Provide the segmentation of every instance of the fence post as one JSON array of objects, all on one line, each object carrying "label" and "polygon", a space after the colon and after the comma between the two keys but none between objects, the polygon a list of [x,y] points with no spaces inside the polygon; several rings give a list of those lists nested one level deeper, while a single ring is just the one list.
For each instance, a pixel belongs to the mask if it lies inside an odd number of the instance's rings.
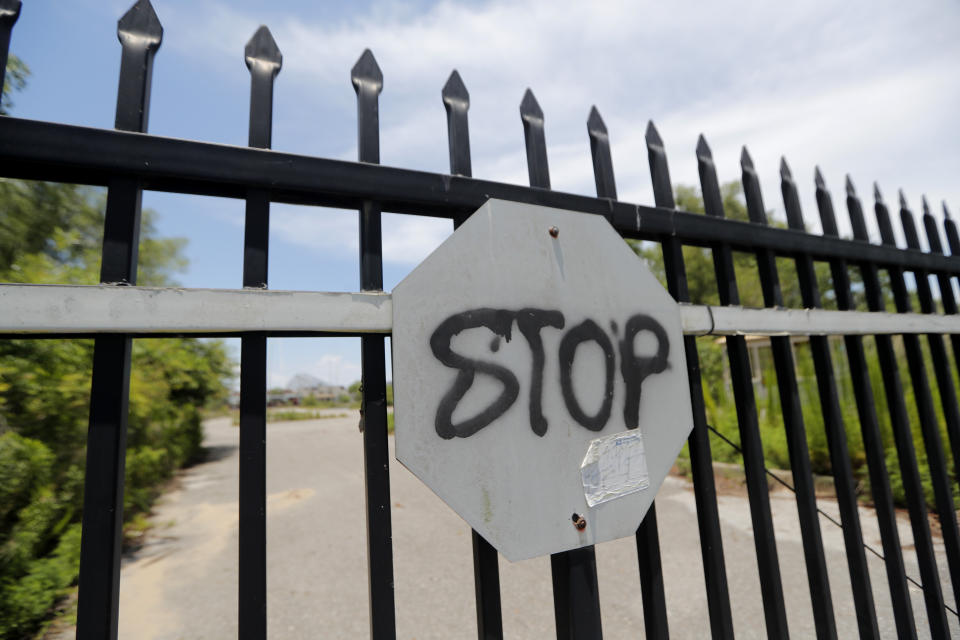
[{"label": "fence post", "polygon": [[[472,544],[474,564],[475,598],[477,612],[478,638],[482,640],[500,640],[503,636],[500,586],[499,579],[498,552],[476,530],[472,530]],[[454,70],[450,75],[441,93],[447,116],[450,165],[450,174],[472,177],[468,124],[469,94],[458,72]],[[466,221],[466,215],[459,215],[454,218],[454,230]]]},{"label": "fence post", "polygon": [[[845,336],[844,340],[870,478],[870,489],[876,512],[884,553],[884,561],[898,635],[902,638],[916,638],[915,620],[907,584],[891,489],[879,427],[874,396],[863,344],[861,336]],[[842,311],[855,309],[846,259],[830,260],[830,264],[838,308]],[[831,196],[818,170],[815,174],[816,198],[825,236],[836,236],[837,232]],[[852,182],[848,175],[846,181],[847,205],[855,239],[866,241],[867,231]]]},{"label": "fence post", "polygon": [[[944,608],[941,588],[931,541],[927,511],[914,449],[912,435],[903,396],[903,389],[891,336],[887,335],[874,336],[883,377],[884,388],[901,471],[901,479],[908,505],[930,629],[933,637],[947,637],[949,633]],[[868,308],[872,311],[883,311],[885,307],[879,277],[877,265],[871,262],[860,263]],[[868,241],[861,205],[855,193],[848,190],[847,204],[855,239]],[[821,207],[821,216],[825,234],[838,235],[832,208]],[[879,190],[875,187],[875,196],[880,200]]]},{"label": "fence post", "polygon": [[[594,546],[585,547],[551,555],[551,566],[554,595],[555,621],[558,640],[602,638],[599,598]],[[550,183],[544,129],[544,115],[532,91],[527,89],[519,106],[524,132],[529,177],[531,186],[550,190]]]},{"label": "fence post", "polygon": [[[934,492],[955,600],[960,611],[960,533],[957,526],[953,496],[936,415],[919,338],[917,334],[905,334],[903,338],[927,457],[930,479]],[[928,334],[928,342],[940,392],[948,432],[956,433],[960,426],[957,404],[942,337],[937,334]],[[912,311],[903,271],[900,267],[888,267],[897,311],[903,313]],[[901,190],[899,195],[901,222],[908,249],[920,250],[919,240],[913,215]],[[915,280],[921,309],[925,314],[934,312],[932,297],[926,270],[915,270]],[[884,220],[886,208],[878,201],[876,212],[884,244],[893,245],[894,241],[889,216]]]},{"label": "fence post", "polygon": [[[772,640],[789,638],[782,586],[766,478],[764,460],[749,358],[743,336],[727,336],[726,342],[735,399],[742,451],[760,580],[767,635]],[[725,216],[718,179],[709,146],[701,134],[697,147],[698,168],[706,214],[721,218]],[[740,303],[730,246],[720,242],[713,249],[714,263],[721,305],[736,305]]]},{"label": "fence post", "polygon": [[[364,335],[361,340],[362,390],[362,410],[366,498],[371,637],[375,640],[396,637],[395,619],[390,498],[384,339],[378,335]],[[378,97],[383,85],[382,73],[371,51],[366,49],[350,73],[357,96],[358,114],[358,159],[362,162],[379,163],[379,130]],[[359,228],[360,262],[360,282],[362,290],[383,290],[381,215],[379,202],[364,201],[360,210]]]},{"label": "fence post", "polygon": [[[960,413],[958,409],[957,398],[945,346],[942,337],[936,334],[928,334],[928,343],[934,364],[937,381],[955,468],[960,464]],[[925,196],[922,199],[923,223],[928,241],[930,252],[943,255],[943,249],[936,225]],[[917,292],[923,313],[932,314],[936,313],[935,303],[926,273],[916,272]],[[949,279],[941,271],[936,274],[940,291],[940,298],[945,314],[954,316],[957,312],[957,306]],[[919,250],[919,239],[912,214],[908,209],[901,212],[908,248]],[[951,334],[950,339],[956,353],[960,353],[960,334]]]},{"label": "fence post", "polygon": [[[842,524],[847,560],[859,630],[861,639],[879,638],[879,633],[871,584],[866,558],[844,421],[839,401],[828,337],[811,335],[809,340],[817,381],[821,408]],[[809,254],[800,254],[794,259],[804,308],[822,308],[820,293],[813,261]],[[780,159],[781,188],[789,228],[805,232],[797,187],[785,159]],[[835,290],[842,285],[834,282]],[[838,301],[842,294],[837,293]]]},{"label": "fence post", "polygon": [[[87,445],[77,621],[77,638],[89,639],[117,638],[120,559],[122,536],[124,482],[131,354],[132,341],[127,335],[97,337],[94,349],[89,428]],[[139,0],[118,22],[118,35],[122,48],[115,128],[128,131],[146,132],[153,57],[161,42],[163,30],[149,0]],[[100,282],[133,285],[136,281],[142,191],[137,179],[115,178],[109,182],[106,206]]]},{"label": "fence post", "polygon": [[[929,246],[931,252],[936,254],[945,255],[937,224],[930,211],[928,204],[924,196],[923,203],[923,222]],[[958,311],[957,303],[949,275],[937,271],[936,275],[940,292],[940,298],[943,305],[944,313],[948,315],[956,315]],[[960,466],[960,432],[948,423],[948,430],[955,470]],[[949,337],[954,354],[960,355],[960,334],[951,334]],[[960,358],[955,357],[956,363],[960,364]],[[956,402],[956,397],[954,393],[952,401]],[[944,203],[944,212],[947,213],[946,207]]]},{"label": "fence post", "polygon": [[[700,371],[699,355],[695,336],[683,336],[694,425],[688,441],[701,545],[701,549],[712,638],[733,638],[733,627],[715,488],[712,459]],[[659,207],[676,209],[664,145],[654,123],[650,121],[645,135],[655,203]],[[661,244],[668,290],[678,302],[690,302],[682,244],[675,235],[662,237]],[[606,152],[609,156],[609,145],[605,139]],[[600,169],[595,161],[595,174]],[[607,161],[611,166],[612,180],[612,161]]]},{"label": "fence post", "polygon": [[[802,542],[815,624],[818,638],[836,638],[837,634],[815,497],[807,439],[801,407],[790,336],[772,336],[770,340],[776,375],[800,525]],[[743,147],[741,155],[742,182],[749,217],[752,223],[766,226],[768,222],[760,188],[759,180],[747,148]],[[764,304],[768,308],[784,306],[775,255],[768,249],[757,249],[756,256]]]},{"label": "fence post", "polygon": [[[267,346],[267,336],[262,333],[249,333],[241,337],[240,417],[239,522],[238,630],[240,638],[261,639],[267,636],[266,440]],[[248,145],[257,148],[271,148],[273,85],[282,65],[282,56],[268,29],[262,25],[246,45],[244,52],[245,62],[251,74],[251,88]],[[269,193],[262,190],[249,190],[246,201],[244,243],[243,288],[267,289],[268,275],[269,215],[270,206]]]},{"label": "fence post", "polygon": [[[652,503],[635,534],[644,616],[646,638],[669,638],[667,617],[655,503]],[[590,112],[587,125],[591,144],[591,151],[598,197],[617,200],[615,178],[609,144],[608,131],[597,109],[593,107]]]}]

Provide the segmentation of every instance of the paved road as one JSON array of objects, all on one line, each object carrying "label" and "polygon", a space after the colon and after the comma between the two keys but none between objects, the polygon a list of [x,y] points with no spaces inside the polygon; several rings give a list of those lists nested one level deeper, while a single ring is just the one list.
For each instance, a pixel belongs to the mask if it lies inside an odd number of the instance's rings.
[{"label": "paved road", "polygon": [[[268,424],[268,625],[272,638],[360,638],[368,636],[368,619],[361,440],[355,412],[348,417]],[[183,473],[179,488],[162,498],[153,517],[156,527],[148,545],[124,563],[121,583],[120,638],[236,638],[238,430],[226,418],[208,422],[206,443],[212,459]],[[391,462],[398,638],[419,639],[476,638],[470,528],[403,467]],[[671,634],[675,638],[709,637],[693,495],[686,480],[670,477],[657,500]],[[735,493],[719,499],[737,638],[765,638],[761,601],[747,501]],[[505,637],[511,638],[554,638],[549,559],[543,558],[514,564],[500,560]],[[629,539],[598,546],[597,553],[604,632],[607,638],[641,637],[643,621],[634,542]],[[813,637],[813,624],[793,497],[785,492],[771,493],[791,633],[798,638]],[[826,522],[823,531],[840,638],[856,637],[856,625],[840,531]],[[871,557],[870,566],[883,637],[895,637],[883,563]],[[873,511],[862,509],[866,542],[881,549]],[[914,588],[914,610],[924,638],[925,620],[921,593]],[[912,542],[907,519],[900,522],[903,544]],[[912,553],[907,553],[908,572],[918,575]],[[821,507],[836,513],[836,505],[822,500]]]}]

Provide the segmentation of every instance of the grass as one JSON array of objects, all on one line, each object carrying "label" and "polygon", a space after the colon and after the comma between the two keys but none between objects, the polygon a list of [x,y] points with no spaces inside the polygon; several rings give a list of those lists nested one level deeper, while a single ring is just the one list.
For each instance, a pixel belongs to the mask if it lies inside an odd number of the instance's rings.
[{"label": "grass", "polygon": [[[283,410],[267,411],[267,423],[277,422],[311,420],[318,420],[349,417],[349,413],[338,413],[334,414],[317,411],[306,411],[290,410]],[[233,426],[239,426],[239,413],[234,412],[233,419]]]}]

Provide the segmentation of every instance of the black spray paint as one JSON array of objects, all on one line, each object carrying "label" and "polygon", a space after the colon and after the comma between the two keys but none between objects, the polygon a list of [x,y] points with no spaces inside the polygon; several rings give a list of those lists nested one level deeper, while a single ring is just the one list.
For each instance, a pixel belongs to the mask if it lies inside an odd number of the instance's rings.
[{"label": "black spray paint", "polygon": [[[564,329],[565,317],[560,311],[529,308],[513,311],[501,309],[481,308],[452,315],[442,322],[430,337],[430,345],[434,356],[445,365],[458,370],[454,383],[440,401],[435,420],[435,429],[441,438],[468,437],[495,421],[513,405],[519,394],[519,381],[512,371],[498,364],[464,356],[452,351],[451,340],[462,331],[483,327],[495,334],[489,345],[492,352],[498,351],[501,338],[510,341],[514,320],[530,348],[532,363],[529,405],[530,428],[539,436],[546,434],[548,422],[542,410],[543,374],[545,356],[541,332],[545,328]],[[597,323],[589,319],[567,330],[561,339],[559,349],[560,387],[568,412],[577,423],[592,431],[600,431],[606,426],[612,411],[616,354],[613,342]],[[624,421],[628,429],[638,428],[641,384],[649,376],[663,371],[668,367],[669,341],[665,329],[649,315],[637,314],[627,320],[619,346],[621,365],[620,369],[625,385]],[[604,353],[605,372],[603,401],[597,414],[590,416],[585,413],[576,398],[572,375],[578,346],[594,341]],[[455,425],[452,416],[459,403],[472,386],[476,373],[489,375],[499,381],[503,388],[499,396],[480,413]],[[635,337],[645,331],[652,333],[658,343],[654,356],[640,356],[635,353]],[[615,335],[618,330],[617,323],[610,322]]]},{"label": "black spray paint", "polygon": [[[615,357],[613,345],[609,337],[593,320],[588,319],[571,329],[561,339],[559,350],[559,358],[561,391],[566,405],[571,415],[579,424],[592,431],[601,431],[609,419],[613,402]],[[588,416],[582,409],[573,390],[572,371],[577,348],[583,343],[592,341],[599,345],[604,354],[605,372],[604,393],[600,409],[596,415]]]},{"label": "black spray paint", "polygon": [[[663,327],[650,316],[638,314],[631,317],[626,323],[624,336],[620,343],[621,373],[625,383],[626,395],[623,412],[625,424],[629,429],[637,428],[639,421],[639,410],[642,382],[651,375],[662,372],[668,367],[669,340]],[[643,331],[649,331],[657,338],[657,351],[653,357],[636,356],[634,349],[635,337]]]},{"label": "black spray paint", "polygon": [[542,412],[542,401],[543,371],[545,360],[543,344],[540,333],[541,329],[550,326],[561,330],[566,323],[563,314],[558,311],[547,311],[535,309],[523,309],[518,312],[516,317],[519,330],[526,339],[531,350],[532,362],[531,383],[529,404],[530,424],[533,431],[539,436],[543,436],[546,432],[548,424],[546,419]]},{"label": "black spray paint", "polygon": [[[485,327],[498,336],[509,340],[515,312],[486,308],[481,308],[457,314],[446,319],[432,334],[430,343],[434,356],[445,365],[459,370],[453,385],[442,398],[435,419],[436,432],[443,438],[469,437],[498,418],[513,405],[519,393],[519,384],[515,375],[508,369],[499,365],[465,357],[452,351],[449,344],[454,336],[467,329]],[[489,375],[500,381],[503,386],[501,394],[485,409],[477,415],[456,425],[452,424],[452,415],[459,402],[471,387],[477,372]],[[490,345],[494,351],[500,346],[497,341]]]}]

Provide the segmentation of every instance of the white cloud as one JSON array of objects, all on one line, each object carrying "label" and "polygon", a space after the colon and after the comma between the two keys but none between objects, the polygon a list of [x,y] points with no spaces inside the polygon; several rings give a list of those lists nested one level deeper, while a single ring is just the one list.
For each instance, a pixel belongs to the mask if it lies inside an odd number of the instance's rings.
[{"label": "white cloud", "polygon": [[[594,187],[585,122],[591,104],[597,104],[609,128],[620,199],[646,204],[653,203],[643,134],[648,119],[654,119],[666,144],[674,183],[698,184],[694,151],[697,135],[703,132],[712,146],[721,181],[739,179],[740,145],[748,145],[761,179],[767,208],[781,210],[778,169],[780,155],[786,156],[799,187],[807,226],[820,229],[812,183],[813,165],[819,164],[832,191],[842,232],[849,228],[843,206],[843,175],[849,171],[868,204],[872,180],[878,180],[891,203],[902,186],[917,210],[924,190],[935,206],[944,198],[960,209],[960,136],[955,121],[955,105],[960,103],[960,78],[954,70],[960,57],[960,10],[954,3],[826,2],[756,4],[745,0],[722,4],[555,0],[492,1],[465,5],[443,0],[423,10],[386,0],[337,19],[307,20],[276,3],[248,11],[227,3],[167,0],[159,10],[166,29],[164,46],[243,93],[248,80],[240,63],[242,46],[261,22],[269,24],[285,59],[276,87],[274,149],[344,159],[356,158],[356,106],[348,72],[365,47],[373,50],[385,74],[384,91],[380,98],[381,154],[383,164],[439,172],[448,170],[446,124],[439,93],[451,69],[458,68],[471,94],[470,126],[474,176],[525,185],[527,174],[518,106],[525,87],[532,87],[543,108],[553,188],[591,195]],[[271,223],[277,238],[331,257],[356,259],[358,239],[356,214],[275,205]],[[270,341],[270,386],[282,386],[299,371],[344,383],[360,378],[358,346],[333,339],[323,341],[327,356],[302,342]],[[450,222],[389,214],[384,219],[384,262],[408,267],[417,263],[449,234]]]},{"label": "white cloud", "polygon": [[388,263],[411,265],[418,264],[452,233],[452,223],[448,220],[405,215],[385,214],[382,221],[383,229],[383,260]]},{"label": "white cloud", "polygon": [[[271,209],[271,231],[287,242],[324,252],[329,256],[343,258],[356,258],[359,250],[358,215],[352,212],[275,204]],[[451,233],[452,227],[449,220],[387,213],[382,215],[383,259],[385,263],[412,266],[419,263]]]},{"label": "white cloud", "polygon": [[[327,383],[346,386],[361,378],[361,367],[359,361],[347,358],[342,355],[328,353],[320,354],[311,350],[306,358],[299,357],[288,347],[275,340],[271,342],[271,349],[274,353],[269,352],[271,361],[268,376],[268,387],[273,388],[284,388],[295,375],[302,373],[309,374]],[[303,349],[301,344],[297,350]]]},{"label": "white cloud", "polygon": [[304,246],[339,257],[357,256],[358,236],[358,214],[341,210],[329,210],[310,207],[275,204],[271,206],[271,232],[289,243]]},{"label": "white cloud", "polygon": [[[276,139],[296,151],[355,158],[355,107],[347,73],[364,47],[372,48],[386,76],[380,111],[382,159],[387,164],[438,171],[447,170],[446,133],[439,91],[451,68],[458,67],[472,94],[470,121],[474,176],[524,184],[527,179],[517,107],[524,88],[532,85],[545,111],[553,188],[584,193],[594,190],[584,120],[591,104],[598,104],[610,129],[621,199],[651,202],[643,133],[647,117],[656,120],[670,152],[674,182],[697,183],[693,151],[697,134],[704,131],[713,148],[722,180],[739,178],[739,146],[748,144],[763,182],[768,208],[780,208],[777,168],[780,155],[786,155],[798,180],[809,225],[818,229],[811,177],[813,165],[819,162],[835,192],[841,191],[843,173],[850,171],[866,196],[874,178],[892,195],[902,185],[916,204],[923,189],[935,200],[960,201],[958,135],[952,115],[960,94],[960,81],[953,69],[960,55],[956,34],[960,16],[957,6],[940,2],[925,4],[807,2],[789,7],[741,2],[723,5],[528,0],[524,2],[490,2],[469,6],[444,1],[420,11],[385,2],[338,20],[310,22],[272,8],[271,26],[285,58],[277,95],[286,116],[277,126]],[[189,47],[192,59],[236,67],[238,46],[263,19],[220,2],[165,10],[169,47]],[[292,241],[330,249],[356,250],[356,232],[350,217],[334,221],[292,214],[277,230]],[[385,236],[385,251],[397,261],[417,260],[445,234],[429,220],[411,219],[397,225],[398,237]]]}]

